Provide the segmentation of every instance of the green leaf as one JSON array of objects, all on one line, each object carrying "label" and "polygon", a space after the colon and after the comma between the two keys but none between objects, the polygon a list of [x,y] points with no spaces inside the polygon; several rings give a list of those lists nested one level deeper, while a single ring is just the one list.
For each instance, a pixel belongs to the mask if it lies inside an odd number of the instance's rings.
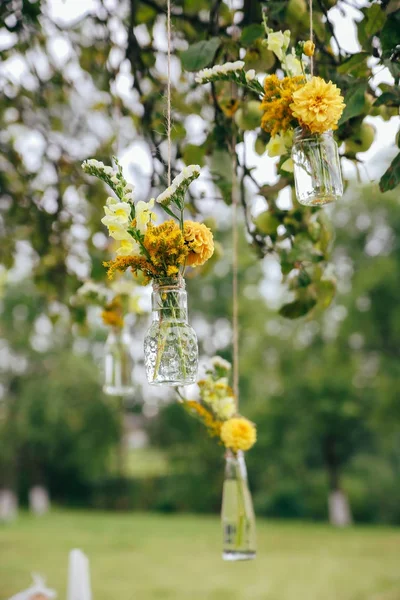
[{"label": "green leaf", "polygon": [[220,149],[214,151],[210,158],[210,172],[226,203],[231,204],[232,180],[232,158],[229,152],[225,150],[218,150]]},{"label": "green leaf", "polygon": [[357,85],[352,86],[345,96],[345,102],[346,106],[338,125],[341,125],[350,119],[363,113],[365,105],[365,94],[367,90],[367,84],[368,83],[364,82]]},{"label": "green leaf", "polygon": [[304,300],[296,300],[293,302],[282,306],[278,313],[285,318],[295,319],[305,315],[310,312],[315,305],[317,300],[311,298]]},{"label": "green leaf", "polygon": [[384,92],[375,102],[373,106],[376,107],[383,105],[394,106],[400,106],[400,90],[397,88],[393,88],[392,91]]},{"label": "green leaf", "polygon": [[400,182],[400,152],[393,160],[391,164],[380,180],[379,185],[381,191],[385,192],[395,188]]},{"label": "green leaf", "polygon": [[198,42],[192,45],[185,51],[181,53],[181,60],[183,68],[188,71],[197,71],[206,67],[212,62],[215,56],[216,52],[220,45],[220,39],[216,37],[211,38],[211,39]]},{"label": "green leaf", "polygon": [[384,53],[391,53],[394,48],[400,43],[400,11],[398,10],[392,13],[388,16],[386,21],[382,29],[380,37],[381,46]]},{"label": "green leaf", "polygon": [[370,55],[366,52],[361,52],[353,55],[337,67],[337,71],[342,74],[351,74],[355,76],[359,76],[368,72],[367,60]]},{"label": "green leaf", "polygon": [[382,29],[386,19],[386,16],[384,12],[381,8],[379,4],[374,4],[365,11],[366,18],[365,29],[365,34],[370,37]]},{"label": "green leaf", "polygon": [[195,164],[202,166],[204,165],[204,161],[205,149],[203,146],[199,146],[192,144],[187,144],[183,151],[183,159],[186,165]]},{"label": "green leaf", "polygon": [[264,35],[265,31],[263,25],[255,23],[245,27],[242,32],[241,39],[242,44],[245,46],[252,44],[255,40]]},{"label": "green leaf", "polygon": [[318,305],[324,309],[326,309],[330,305],[332,301],[335,296],[336,290],[336,285],[335,281],[330,279],[325,279],[327,280],[322,280],[318,283],[317,288],[318,301]]}]

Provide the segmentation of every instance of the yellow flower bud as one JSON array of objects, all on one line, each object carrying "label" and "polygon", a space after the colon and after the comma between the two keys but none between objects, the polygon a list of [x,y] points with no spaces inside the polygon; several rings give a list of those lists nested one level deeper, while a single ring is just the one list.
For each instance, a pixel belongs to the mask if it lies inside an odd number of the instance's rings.
[{"label": "yellow flower bud", "polygon": [[304,43],[303,51],[306,56],[311,57],[314,55],[315,49],[315,44],[310,40],[309,40]]}]

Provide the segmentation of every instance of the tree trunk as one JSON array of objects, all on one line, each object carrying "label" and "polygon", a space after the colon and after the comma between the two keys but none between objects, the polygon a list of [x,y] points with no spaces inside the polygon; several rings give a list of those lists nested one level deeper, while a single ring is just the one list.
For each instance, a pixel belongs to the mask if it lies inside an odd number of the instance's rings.
[{"label": "tree trunk", "polygon": [[18,500],[16,495],[13,490],[5,488],[1,488],[0,491],[0,522],[9,522],[13,520],[17,517],[18,511]]},{"label": "tree trunk", "polygon": [[329,485],[328,506],[329,522],[336,527],[344,527],[349,526],[352,522],[351,510],[347,496],[340,486],[339,462],[336,450],[336,441],[333,436],[329,436],[325,439],[324,446],[324,459],[327,470]]},{"label": "tree trunk", "polygon": [[50,507],[50,500],[48,491],[46,487],[40,485],[36,485],[31,487],[29,491],[29,503],[30,511],[34,514],[38,516],[44,515],[49,511]]}]

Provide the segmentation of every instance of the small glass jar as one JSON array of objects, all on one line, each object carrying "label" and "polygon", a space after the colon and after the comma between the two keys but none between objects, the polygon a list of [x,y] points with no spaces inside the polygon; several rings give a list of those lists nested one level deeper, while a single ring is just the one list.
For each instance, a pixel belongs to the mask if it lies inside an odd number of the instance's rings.
[{"label": "small glass jar", "polygon": [[188,323],[187,300],[184,278],[161,278],[153,282],[152,305],[153,320],[146,334],[144,344],[144,357],[147,379],[150,384],[155,385],[183,386],[196,383],[198,364],[198,347],[196,333]]},{"label": "small glass jar", "polygon": [[223,535],[223,559],[227,561],[237,561],[254,559],[256,555],[256,526],[252,500],[248,485],[246,467],[243,452],[239,451],[235,453],[228,451],[226,455],[225,477],[224,481],[221,516]]},{"label": "small glass jar", "polygon": [[292,155],[294,166],[294,174],[296,194],[298,200],[301,204],[309,206],[320,206],[333,202],[343,195],[343,187],[338,149],[337,145],[333,137],[332,131],[328,131],[321,134],[313,134],[299,126],[295,131],[293,140]]},{"label": "small glass jar", "polygon": [[114,327],[110,332],[106,341],[104,351],[104,383],[103,390],[107,395],[124,396],[129,396],[134,394],[135,390],[132,380],[133,360],[130,349],[132,341],[130,333],[126,329]]}]

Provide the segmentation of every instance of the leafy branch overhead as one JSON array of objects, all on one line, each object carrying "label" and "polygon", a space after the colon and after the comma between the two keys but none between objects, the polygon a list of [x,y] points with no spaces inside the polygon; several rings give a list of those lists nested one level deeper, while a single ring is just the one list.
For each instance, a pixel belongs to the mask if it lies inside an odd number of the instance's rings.
[{"label": "leafy branch overhead", "polygon": [[[1,73],[0,125],[2,131],[0,173],[2,232],[2,260],[8,269],[14,264],[16,243],[28,239],[32,252],[32,270],[35,281],[46,297],[66,301],[85,277],[100,279],[102,254],[97,233],[105,231],[98,218],[102,210],[102,183],[81,174],[80,163],[93,154],[105,164],[110,164],[112,155],[135,144],[151,159],[149,173],[139,165],[132,173],[139,199],[155,198],[167,187],[165,129],[166,59],[160,33],[165,26],[165,4],[157,0],[118,3],[118,9],[111,11],[104,5],[76,19],[57,21],[44,3],[0,4],[0,31],[7,33],[8,45],[0,53],[3,66],[18,60],[23,62],[24,76],[19,78],[7,67]],[[255,250],[255,260],[273,253],[279,261],[290,295],[280,313],[292,317],[307,313],[315,307],[324,308],[333,296],[334,282],[328,267],[333,234],[323,210],[300,207],[294,197],[292,171],[287,152],[290,141],[283,136],[274,141],[268,132],[260,128],[263,75],[254,78],[254,73],[275,75],[280,66],[280,43],[298,48],[298,42],[309,39],[308,6],[306,0],[271,1],[245,0],[245,10],[234,15],[227,4],[216,0],[177,0],[172,8],[174,77],[172,95],[173,179],[184,165],[198,164],[208,169],[218,201],[230,203],[232,183],[231,169],[234,146],[252,138],[255,152],[267,163],[277,156],[277,180],[273,183],[258,178],[242,152],[237,157],[240,197],[248,241]],[[346,106],[335,134],[343,160],[351,160],[362,175],[363,153],[371,147],[375,136],[373,116],[387,120],[398,115],[400,16],[396,1],[370,3],[349,13],[345,0],[317,0],[314,4],[315,74],[341,89]],[[333,8],[349,16],[356,14],[354,26],[361,50],[353,55],[337,47],[330,12]],[[194,72],[237,61],[244,62],[234,86],[229,79],[214,81],[200,89],[194,79]],[[379,183],[383,191],[396,187],[400,180],[400,160],[396,156]],[[201,186],[188,192],[187,206],[195,216],[201,209]],[[65,56],[58,57],[51,42],[56,33],[66,48]],[[387,68],[394,83],[378,83],[373,74]],[[286,53],[288,68],[296,69],[299,54]],[[293,207],[283,209],[278,197],[283,188]],[[193,115],[199,128],[199,138],[192,138]],[[83,225],[90,234],[74,238]],[[30,151],[27,140],[33,140],[35,151]],[[268,36],[267,27],[280,36]],[[290,40],[284,33],[291,30]]]}]

